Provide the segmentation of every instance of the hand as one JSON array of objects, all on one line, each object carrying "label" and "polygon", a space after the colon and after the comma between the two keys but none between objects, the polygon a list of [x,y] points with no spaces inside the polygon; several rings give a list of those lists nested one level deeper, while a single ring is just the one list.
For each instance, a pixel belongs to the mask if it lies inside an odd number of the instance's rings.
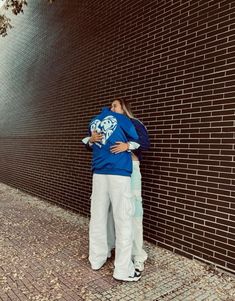
[{"label": "hand", "polygon": [[103,135],[102,134],[97,132],[98,131],[93,131],[91,136],[89,140],[89,142],[93,143],[98,142],[99,142],[103,139]]},{"label": "hand", "polygon": [[123,152],[127,151],[129,148],[129,144],[127,143],[121,142],[119,141],[114,144],[116,145],[111,146],[110,149],[111,153],[117,154]]}]

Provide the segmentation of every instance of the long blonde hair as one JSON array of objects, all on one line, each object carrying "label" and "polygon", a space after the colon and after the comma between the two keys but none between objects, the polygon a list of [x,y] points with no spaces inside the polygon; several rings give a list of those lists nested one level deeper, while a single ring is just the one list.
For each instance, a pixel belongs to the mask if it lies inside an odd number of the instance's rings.
[{"label": "long blonde hair", "polygon": [[131,110],[129,102],[128,102],[125,100],[121,98],[115,98],[114,100],[118,101],[120,104],[123,110],[125,115],[126,115],[130,118],[135,119],[135,118]]}]

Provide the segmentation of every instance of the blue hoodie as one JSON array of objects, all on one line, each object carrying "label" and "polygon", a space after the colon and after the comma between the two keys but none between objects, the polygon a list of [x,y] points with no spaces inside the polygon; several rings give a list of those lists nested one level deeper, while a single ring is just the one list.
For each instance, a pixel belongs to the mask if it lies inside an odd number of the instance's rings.
[{"label": "blue hoodie", "polygon": [[130,120],[125,115],[113,112],[109,108],[104,108],[101,113],[91,120],[89,127],[90,136],[92,131],[97,130],[95,131],[103,133],[103,138],[101,142],[94,143],[92,147],[93,152],[92,167],[92,172],[96,174],[107,174],[112,175],[131,176],[132,170],[132,161],[130,152],[124,152],[117,154],[112,154],[109,148],[119,141],[124,142],[128,142],[127,136],[133,140],[131,141],[136,141],[138,138],[138,136],[134,126]]}]

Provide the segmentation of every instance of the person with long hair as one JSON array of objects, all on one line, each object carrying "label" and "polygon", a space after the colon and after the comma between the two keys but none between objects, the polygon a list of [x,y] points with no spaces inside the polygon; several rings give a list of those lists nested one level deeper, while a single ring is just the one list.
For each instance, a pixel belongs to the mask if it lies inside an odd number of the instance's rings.
[{"label": "person with long hair", "polygon": [[[133,169],[131,176],[131,186],[132,198],[134,205],[135,210],[133,220],[133,236],[132,257],[135,265],[135,269],[141,272],[144,270],[144,263],[147,258],[147,254],[143,247],[143,213],[141,176],[140,167],[140,162],[142,159],[142,151],[147,150],[150,146],[149,138],[148,133],[146,128],[141,121],[135,118],[131,110],[128,102],[123,99],[116,99],[112,102],[111,109],[114,112],[123,114],[129,117],[134,126],[139,137],[138,139],[139,147],[136,143],[128,142],[128,150],[131,150],[132,157]],[[125,150],[125,143],[120,142],[111,148],[111,152],[116,153],[116,154]]]},{"label": "person with long hair", "polygon": [[[135,269],[141,273],[144,269],[144,263],[147,258],[147,254],[143,247],[143,211],[141,187],[141,181],[140,162],[142,159],[142,151],[147,150],[150,145],[148,133],[146,128],[141,121],[135,118],[131,110],[128,102],[123,99],[117,98],[112,102],[111,107],[111,111],[117,113],[125,115],[129,118],[134,126],[139,137],[137,141],[130,141],[126,142],[118,141],[110,148],[111,153],[118,154],[124,152],[131,152],[132,162],[133,168],[131,176],[131,185],[132,201],[134,205],[134,215],[132,220],[133,232],[132,259],[134,263]],[[109,250],[109,257],[111,249],[115,246],[115,228],[113,220],[112,211],[111,207],[108,215],[107,234],[107,238]],[[102,134],[95,132],[93,132],[90,139],[90,143],[95,143],[102,140]]]}]

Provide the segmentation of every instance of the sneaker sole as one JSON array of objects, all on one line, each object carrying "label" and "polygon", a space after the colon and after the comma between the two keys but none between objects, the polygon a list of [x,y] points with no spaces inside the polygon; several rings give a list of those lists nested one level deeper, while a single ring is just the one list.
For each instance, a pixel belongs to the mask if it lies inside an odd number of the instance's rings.
[{"label": "sneaker sole", "polygon": [[141,279],[141,275],[138,276],[130,277],[129,277],[125,279],[120,279],[113,277],[115,279],[119,281],[132,282],[136,282]]},{"label": "sneaker sole", "polygon": [[142,272],[144,271],[144,268],[142,269],[135,268],[136,271],[141,273]]}]

